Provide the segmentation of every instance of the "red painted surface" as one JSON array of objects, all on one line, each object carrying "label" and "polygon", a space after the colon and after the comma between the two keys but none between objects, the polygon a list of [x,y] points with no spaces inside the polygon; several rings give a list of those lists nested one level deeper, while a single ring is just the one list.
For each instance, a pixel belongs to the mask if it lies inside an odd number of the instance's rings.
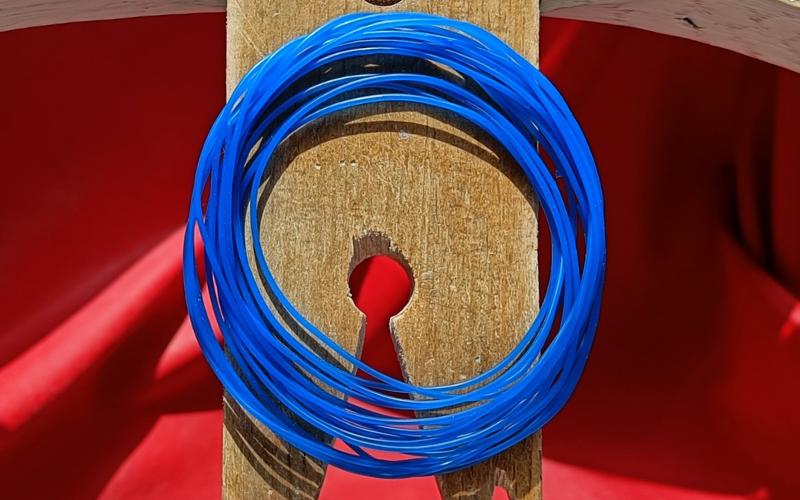
[{"label": "red painted surface", "polygon": [[[542,67],[564,93],[595,151],[606,194],[609,244],[608,279],[597,340],[586,373],[569,405],[545,430],[545,495],[550,500],[654,499],[800,499],[800,333],[797,319],[800,273],[800,76],[717,48],[631,29],[544,19]],[[194,15],[54,26],[0,34],[0,353],[0,481],[3,499],[218,499],[220,491],[221,390],[201,356],[185,318],[180,276],[180,229],[186,215],[194,167],[205,133],[224,100],[224,16]],[[437,498],[432,479],[383,482],[332,471],[325,486],[325,499]],[[365,273],[358,302],[386,316],[400,298],[380,297],[370,282],[390,291],[393,277],[377,267]],[[365,355],[376,367],[397,370],[385,331],[370,332]]]}]

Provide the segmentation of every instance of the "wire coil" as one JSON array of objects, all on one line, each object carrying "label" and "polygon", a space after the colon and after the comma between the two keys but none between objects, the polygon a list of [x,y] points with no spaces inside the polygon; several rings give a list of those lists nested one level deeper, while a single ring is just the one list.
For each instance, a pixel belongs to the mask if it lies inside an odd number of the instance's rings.
[{"label": "wire coil", "polygon": [[[602,192],[597,171],[585,137],[560,94],[535,67],[490,33],[467,23],[421,13],[353,14],[333,20],[305,37],[297,38],[263,59],[245,76],[214,123],[203,148],[196,175],[184,247],[184,280],[189,314],[200,345],[214,372],[237,401],[281,438],[311,456],[351,472],[378,477],[395,478],[447,473],[478,463],[523,440],[544,425],[563,407],[576,385],[587,360],[597,324],[605,271],[606,249]],[[469,381],[438,387],[417,387],[376,372],[329,339],[292,306],[275,282],[261,247],[256,199],[270,157],[281,142],[311,122],[348,108],[386,102],[405,102],[445,110],[474,123],[503,144],[531,181],[551,230],[552,266],[548,287],[539,314],[522,340],[502,362]],[[361,74],[336,77],[291,93],[292,85],[307,74],[332,63],[363,55],[400,55],[445,65],[480,87],[481,96],[446,80],[414,72]],[[313,340],[377,380],[367,380],[320,357],[313,348],[282,325],[259,290],[260,282]],[[427,416],[413,418],[391,416],[348,402],[351,398],[384,408],[420,412]],[[205,280],[201,280],[194,248],[198,237],[202,240]],[[372,450],[401,452],[409,458],[388,461],[371,455]],[[556,177],[536,150],[538,142],[555,165]],[[339,451],[330,446],[331,437],[342,440],[352,451]],[[248,250],[255,256],[261,275],[255,276],[248,263]],[[225,353],[214,334],[215,326],[221,330],[229,355]],[[584,238],[585,252],[579,256],[578,231]],[[251,246],[246,243],[246,223],[250,224]],[[210,298],[210,308],[203,301],[204,284]],[[563,196],[555,177],[563,179]],[[308,432],[309,424],[320,432]]]}]

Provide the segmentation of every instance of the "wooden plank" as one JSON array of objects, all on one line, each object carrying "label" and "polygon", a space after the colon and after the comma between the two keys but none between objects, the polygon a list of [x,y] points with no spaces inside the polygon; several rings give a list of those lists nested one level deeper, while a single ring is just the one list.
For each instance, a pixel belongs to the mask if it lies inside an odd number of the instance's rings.
[{"label": "wooden plank", "polygon": [[[796,0],[541,0],[540,15],[629,26],[690,39],[726,48],[800,73],[800,1]],[[0,0],[0,32],[29,27],[80,21],[172,14],[225,11],[227,0],[72,0],[66,2],[62,0]]]},{"label": "wooden plank", "polygon": [[[539,304],[536,256],[536,207],[533,193],[518,166],[501,149],[472,127],[440,114],[425,115],[407,106],[371,109],[376,115],[350,113],[307,131],[287,143],[277,155],[259,203],[263,205],[261,235],[265,253],[277,281],[293,304],[309,319],[349,351],[359,353],[364,319],[349,297],[348,277],[357,263],[370,255],[387,254],[403,262],[413,275],[414,293],[407,308],[393,320],[392,329],[407,379],[421,385],[450,383],[471,377],[494,365],[516,345],[534,318]],[[316,499],[326,466],[288,447],[261,425],[253,420],[230,398],[225,398],[224,499]],[[361,0],[237,0],[228,5],[228,80],[229,90],[256,61],[290,39],[308,32],[328,20],[348,12],[394,10],[398,7],[378,7]],[[505,487],[513,500],[541,498],[541,446],[538,434],[497,457],[470,469],[438,478],[445,499],[490,499],[496,484]],[[538,24],[536,4],[527,0],[405,0],[399,7],[469,20],[494,32],[532,60],[536,61]]]}]

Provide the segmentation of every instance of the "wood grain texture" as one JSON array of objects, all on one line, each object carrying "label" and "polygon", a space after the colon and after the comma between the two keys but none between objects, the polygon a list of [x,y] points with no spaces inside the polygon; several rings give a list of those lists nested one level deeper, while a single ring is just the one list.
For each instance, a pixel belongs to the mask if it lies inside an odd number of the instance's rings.
[{"label": "wood grain texture", "polygon": [[[407,308],[393,319],[391,327],[407,380],[422,385],[450,383],[471,377],[493,366],[515,346],[534,319],[538,307],[537,230],[535,197],[523,174],[502,148],[476,129],[444,114],[403,105],[348,112],[308,129],[287,141],[274,157],[260,196],[260,233],[265,254],[273,273],[286,295],[307,318],[349,351],[359,354],[365,318],[349,297],[348,274],[363,259],[379,253],[396,257],[411,271],[414,291]],[[228,11],[228,91],[256,61],[285,42],[347,12],[403,9],[430,12],[476,23],[496,33],[534,62],[537,54],[538,15],[534,3],[524,0],[406,0],[394,8],[381,8],[359,0],[231,0]],[[263,426],[253,420],[231,399],[226,397],[225,414],[223,492],[226,499],[316,499],[326,466],[286,446]],[[438,478],[444,499],[490,499],[496,484],[505,487],[513,500],[541,498],[541,443],[539,433],[486,463]],[[365,70],[358,62],[346,68],[334,67],[331,72]],[[395,65],[404,61],[376,60],[372,64]],[[441,71],[431,66],[422,70]]]},{"label": "wood grain texture", "polygon": [[[540,15],[629,26],[690,39],[732,50],[800,73],[800,0],[541,0]],[[0,32],[28,27],[79,21],[171,14],[222,11],[227,7],[224,0],[0,0]],[[461,0],[460,4],[469,4],[469,0]]]}]

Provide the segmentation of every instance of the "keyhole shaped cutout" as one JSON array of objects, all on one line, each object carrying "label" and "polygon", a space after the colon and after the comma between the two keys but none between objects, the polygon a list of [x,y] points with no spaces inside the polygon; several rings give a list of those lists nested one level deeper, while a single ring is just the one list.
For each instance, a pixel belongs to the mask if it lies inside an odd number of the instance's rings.
[{"label": "keyhole shaped cutout", "polygon": [[[361,359],[369,366],[399,380],[404,378],[390,329],[390,319],[401,311],[409,303],[413,289],[413,281],[405,266],[392,257],[381,255],[375,255],[359,262],[352,271],[349,278],[349,285],[353,301],[358,309],[367,317]],[[367,377],[366,373],[360,372],[359,376]]]},{"label": "keyhole shaped cutout", "polygon": [[[383,235],[370,234],[359,240],[354,241],[354,262],[358,262],[352,270],[349,279],[349,286],[352,299],[356,306],[366,317],[366,325],[361,357],[366,364],[399,380],[403,380],[403,373],[390,328],[390,320],[404,309],[409,303],[413,294],[414,284],[412,272],[404,257],[393,249]],[[408,488],[413,484],[419,500],[438,500],[442,497],[432,477],[400,480],[406,482]],[[388,247],[390,256],[379,254],[357,261],[357,256],[363,252],[368,253],[376,244],[385,252]],[[508,491],[497,485],[494,490],[493,500],[509,500]],[[365,373],[359,371],[359,376],[368,377]],[[331,500],[323,495],[319,500]],[[370,479],[370,481],[388,481],[379,479]]]}]

